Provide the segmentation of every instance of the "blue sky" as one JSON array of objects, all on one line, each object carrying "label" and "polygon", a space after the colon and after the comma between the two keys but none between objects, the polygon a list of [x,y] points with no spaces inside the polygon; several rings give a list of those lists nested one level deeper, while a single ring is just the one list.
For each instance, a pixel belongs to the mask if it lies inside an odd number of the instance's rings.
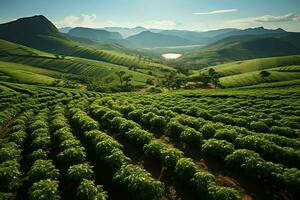
[{"label": "blue sky", "polygon": [[175,29],[185,29],[202,31],[223,28],[243,28],[263,26],[267,28],[283,28],[290,31],[300,31],[300,4],[299,0],[0,0],[0,22],[2,23],[22,17],[41,14],[46,16],[59,27],[70,26],[105,27],[106,26],[124,26],[128,27],[143,26],[150,28]]}]

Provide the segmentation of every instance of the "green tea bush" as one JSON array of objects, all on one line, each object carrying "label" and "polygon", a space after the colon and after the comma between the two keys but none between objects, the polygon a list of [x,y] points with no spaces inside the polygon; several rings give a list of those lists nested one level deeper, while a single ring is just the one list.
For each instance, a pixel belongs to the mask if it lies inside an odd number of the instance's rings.
[{"label": "green tea bush", "polygon": [[212,124],[211,123],[207,123],[205,124],[201,127],[200,132],[203,134],[204,138],[209,139],[209,138],[213,138],[215,136],[216,130]]},{"label": "green tea bush", "polygon": [[151,118],[149,122],[150,126],[152,131],[156,133],[160,133],[164,132],[164,130],[166,127],[167,123],[165,119],[163,118],[165,117],[160,116],[156,116],[152,118]]},{"label": "green tea bush", "polygon": [[70,180],[78,183],[84,179],[91,179],[93,177],[94,173],[92,166],[91,166],[87,163],[81,163],[83,164],[78,164],[70,166],[70,167],[67,172],[68,179]]},{"label": "green tea bush", "polygon": [[0,164],[0,187],[1,191],[10,190],[15,188],[19,186],[20,176],[21,176],[20,165],[16,160],[7,160],[9,161],[5,161]]},{"label": "green tea bush", "polygon": [[186,181],[188,181],[192,179],[197,171],[197,167],[195,163],[194,163],[192,159],[188,158],[182,158],[180,159],[179,159],[176,165],[175,169],[175,173],[182,179]]},{"label": "green tea bush", "polygon": [[149,143],[150,141],[154,139],[154,136],[150,133],[138,127],[136,127],[130,130],[125,133],[127,140],[140,146],[144,146],[144,145]]},{"label": "green tea bush", "polygon": [[222,140],[210,139],[202,145],[202,150],[203,154],[207,156],[211,156],[224,159],[227,155],[231,154],[235,150],[233,144],[226,141],[227,140]]},{"label": "green tea bush", "polygon": [[36,160],[31,167],[31,168],[28,174],[31,182],[37,182],[43,179],[51,179],[56,180],[59,176],[59,172],[55,167],[52,161],[53,160]]},{"label": "green tea bush", "polygon": [[250,129],[251,129],[257,132],[267,132],[269,131],[269,127],[263,122],[261,121],[257,121],[255,122],[251,122],[250,125]]},{"label": "green tea bush", "polygon": [[220,129],[218,130],[217,130],[214,138],[218,139],[219,140],[225,140],[229,142],[232,142],[232,144],[239,135],[237,131],[233,129]]},{"label": "green tea bush", "polygon": [[33,184],[29,190],[29,199],[32,200],[59,200],[60,198],[58,189],[59,185],[58,186],[58,181],[49,179],[45,179],[47,180],[41,180]]},{"label": "green tea bush", "polygon": [[182,132],[180,136],[180,140],[184,143],[191,145],[196,145],[194,146],[200,145],[203,138],[203,136],[200,132],[195,130],[195,129],[187,127],[186,127],[184,131]]},{"label": "green tea bush", "polygon": [[67,166],[70,166],[75,164],[79,164],[85,161],[86,159],[86,155],[85,151],[83,147],[73,147],[66,149],[59,153],[57,157],[60,162]]},{"label": "green tea bush", "polygon": [[102,186],[97,185],[97,187],[94,182],[95,181],[84,179],[83,179],[77,189],[76,195],[79,200],[105,200],[107,199],[107,195],[105,191],[104,193]]},{"label": "green tea bush", "polygon": [[119,185],[120,185],[128,190],[132,197],[132,199],[143,200],[157,200],[161,199],[164,193],[164,184],[152,178],[150,173],[139,167],[129,164],[127,165],[123,165],[117,172],[114,176],[113,181]]},{"label": "green tea bush", "polygon": [[272,126],[270,131],[275,134],[284,136],[292,138],[299,138],[299,134],[297,134],[295,130],[289,127],[284,127]]}]

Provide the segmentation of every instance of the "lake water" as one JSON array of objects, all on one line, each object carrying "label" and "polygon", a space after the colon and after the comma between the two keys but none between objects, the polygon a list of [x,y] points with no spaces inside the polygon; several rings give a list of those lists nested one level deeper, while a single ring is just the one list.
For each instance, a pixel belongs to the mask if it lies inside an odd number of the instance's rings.
[{"label": "lake water", "polygon": [[169,53],[161,55],[166,59],[177,59],[182,56],[182,54],[174,53]]}]

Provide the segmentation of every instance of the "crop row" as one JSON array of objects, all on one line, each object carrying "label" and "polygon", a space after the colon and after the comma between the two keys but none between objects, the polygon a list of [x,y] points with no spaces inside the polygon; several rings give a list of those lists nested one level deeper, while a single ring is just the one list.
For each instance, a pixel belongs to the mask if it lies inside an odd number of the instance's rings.
[{"label": "crop row", "polygon": [[[157,160],[162,163],[164,167],[174,172],[175,175],[185,183],[190,184],[195,189],[198,196],[207,199],[238,199],[240,198],[237,192],[230,188],[217,186],[214,180],[214,176],[210,173],[199,170],[194,162],[190,159],[183,157],[183,152],[172,147],[167,146],[158,140],[150,133],[141,129],[141,126],[134,122],[121,117],[122,116],[119,112],[111,110],[105,107],[97,105],[97,101],[92,104],[92,114],[105,126],[120,134],[123,138],[139,147],[143,150],[144,154],[151,159]],[[209,176],[209,180],[205,179]]]}]

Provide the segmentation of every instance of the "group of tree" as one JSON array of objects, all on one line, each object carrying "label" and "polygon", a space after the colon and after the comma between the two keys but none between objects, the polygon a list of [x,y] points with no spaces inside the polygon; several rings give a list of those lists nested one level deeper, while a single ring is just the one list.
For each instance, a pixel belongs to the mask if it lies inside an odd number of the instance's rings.
[{"label": "group of tree", "polygon": [[129,74],[128,73],[127,75],[125,71],[119,71],[115,73],[118,77],[120,82],[120,91],[131,91],[133,90],[133,86],[130,82],[132,81],[133,75]]},{"label": "group of tree", "polygon": [[187,78],[183,76],[181,76],[177,73],[174,71],[172,71],[172,72],[166,75],[165,75],[164,79],[161,84],[162,84],[162,86],[166,87],[166,88],[174,90],[175,89],[179,89],[184,85],[187,83]]},{"label": "group of tree", "polygon": [[216,69],[211,68],[209,69],[207,74],[201,73],[197,76],[193,77],[192,81],[193,80],[195,82],[200,82],[204,85],[202,86],[208,86],[209,83],[213,84],[215,88],[222,87],[221,83],[220,85],[220,80],[218,79],[222,76],[216,71],[214,70]]}]

